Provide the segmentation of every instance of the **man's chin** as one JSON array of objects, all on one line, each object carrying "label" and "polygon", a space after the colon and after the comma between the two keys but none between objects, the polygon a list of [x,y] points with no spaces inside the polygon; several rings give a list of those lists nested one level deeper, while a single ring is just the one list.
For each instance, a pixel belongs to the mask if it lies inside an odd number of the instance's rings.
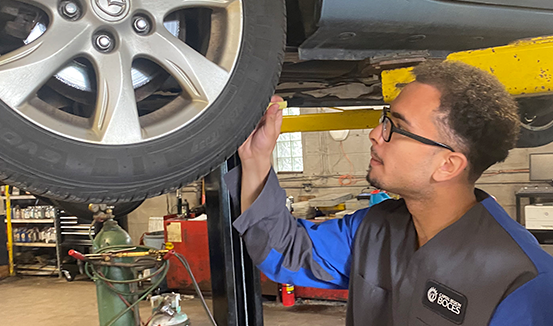
[{"label": "man's chin", "polygon": [[369,171],[366,177],[367,182],[372,186],[378,189],[382,189],[382,186],[380,182],[373,176],[371,176],[371,171],[369,168]]}]

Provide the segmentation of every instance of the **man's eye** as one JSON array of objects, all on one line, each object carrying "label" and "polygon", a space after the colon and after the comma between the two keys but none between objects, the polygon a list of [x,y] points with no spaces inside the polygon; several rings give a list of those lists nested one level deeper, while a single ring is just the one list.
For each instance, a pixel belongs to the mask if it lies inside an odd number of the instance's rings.
[{"label": "man's eye", "polygon": [[396,128],[402,131],[409,132],[409,130],[407,130],[400,125],[396,125]]}]

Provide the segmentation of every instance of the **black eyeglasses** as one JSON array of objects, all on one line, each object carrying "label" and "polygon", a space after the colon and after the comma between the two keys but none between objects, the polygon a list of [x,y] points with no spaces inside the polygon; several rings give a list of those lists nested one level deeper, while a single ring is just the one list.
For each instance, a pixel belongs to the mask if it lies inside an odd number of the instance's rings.
[{"label": "black eyeglasses", "polygon": [[455,153],[455,150],[449,146],[429,139],[409,132],[396,127],[393,122],[388,116],[389,108],[384,108],[381,119],[382,129],[382,138],[387,142],[389,142],[393,133],[395,132],[425,144],[435,146],[441,147],[449,150]]}]

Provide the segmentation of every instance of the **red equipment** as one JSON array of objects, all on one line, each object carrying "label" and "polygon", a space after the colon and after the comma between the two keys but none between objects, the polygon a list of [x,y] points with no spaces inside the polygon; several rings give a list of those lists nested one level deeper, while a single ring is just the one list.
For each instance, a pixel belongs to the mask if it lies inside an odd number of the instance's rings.
[{"label": "red equipment", "polygon": [[293,306],[295,304],[294,285],[288,284],[281,284],[281,294],[282,304],[287,307]]},{"label": "red equipment", "polygon": [[[165,242],[174,245],[174,251],[185,256],[196,279],[202,292],[211,292],[211,281],[208,240],[207,231],[207,224],[205,220],[187,220],[186,219],[169,219],[164,221],[165,237]],[[171,260],[171,264],[167,276],[167,284],[169,289],[180,289],[195,293],[193,284],[186,270],[181,264],[175,263],[176,260]]]}]

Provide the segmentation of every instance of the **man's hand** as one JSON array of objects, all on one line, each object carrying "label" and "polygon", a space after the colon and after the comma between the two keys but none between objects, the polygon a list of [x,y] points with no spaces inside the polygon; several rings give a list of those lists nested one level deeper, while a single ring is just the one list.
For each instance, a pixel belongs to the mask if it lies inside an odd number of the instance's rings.
[{"label": "man's hand", "polygon": [[[272,104],[266,112],[255,129],[244,143],[238,150],[242,165],[241,209],[243,212],[249,208],[257,198],[261,192],[264,186],[271,167],[271,156],[280,133],[283,113],[278,104]],[[278,96],[273,96],[270,103],[283,102],[282,98]]]}]

